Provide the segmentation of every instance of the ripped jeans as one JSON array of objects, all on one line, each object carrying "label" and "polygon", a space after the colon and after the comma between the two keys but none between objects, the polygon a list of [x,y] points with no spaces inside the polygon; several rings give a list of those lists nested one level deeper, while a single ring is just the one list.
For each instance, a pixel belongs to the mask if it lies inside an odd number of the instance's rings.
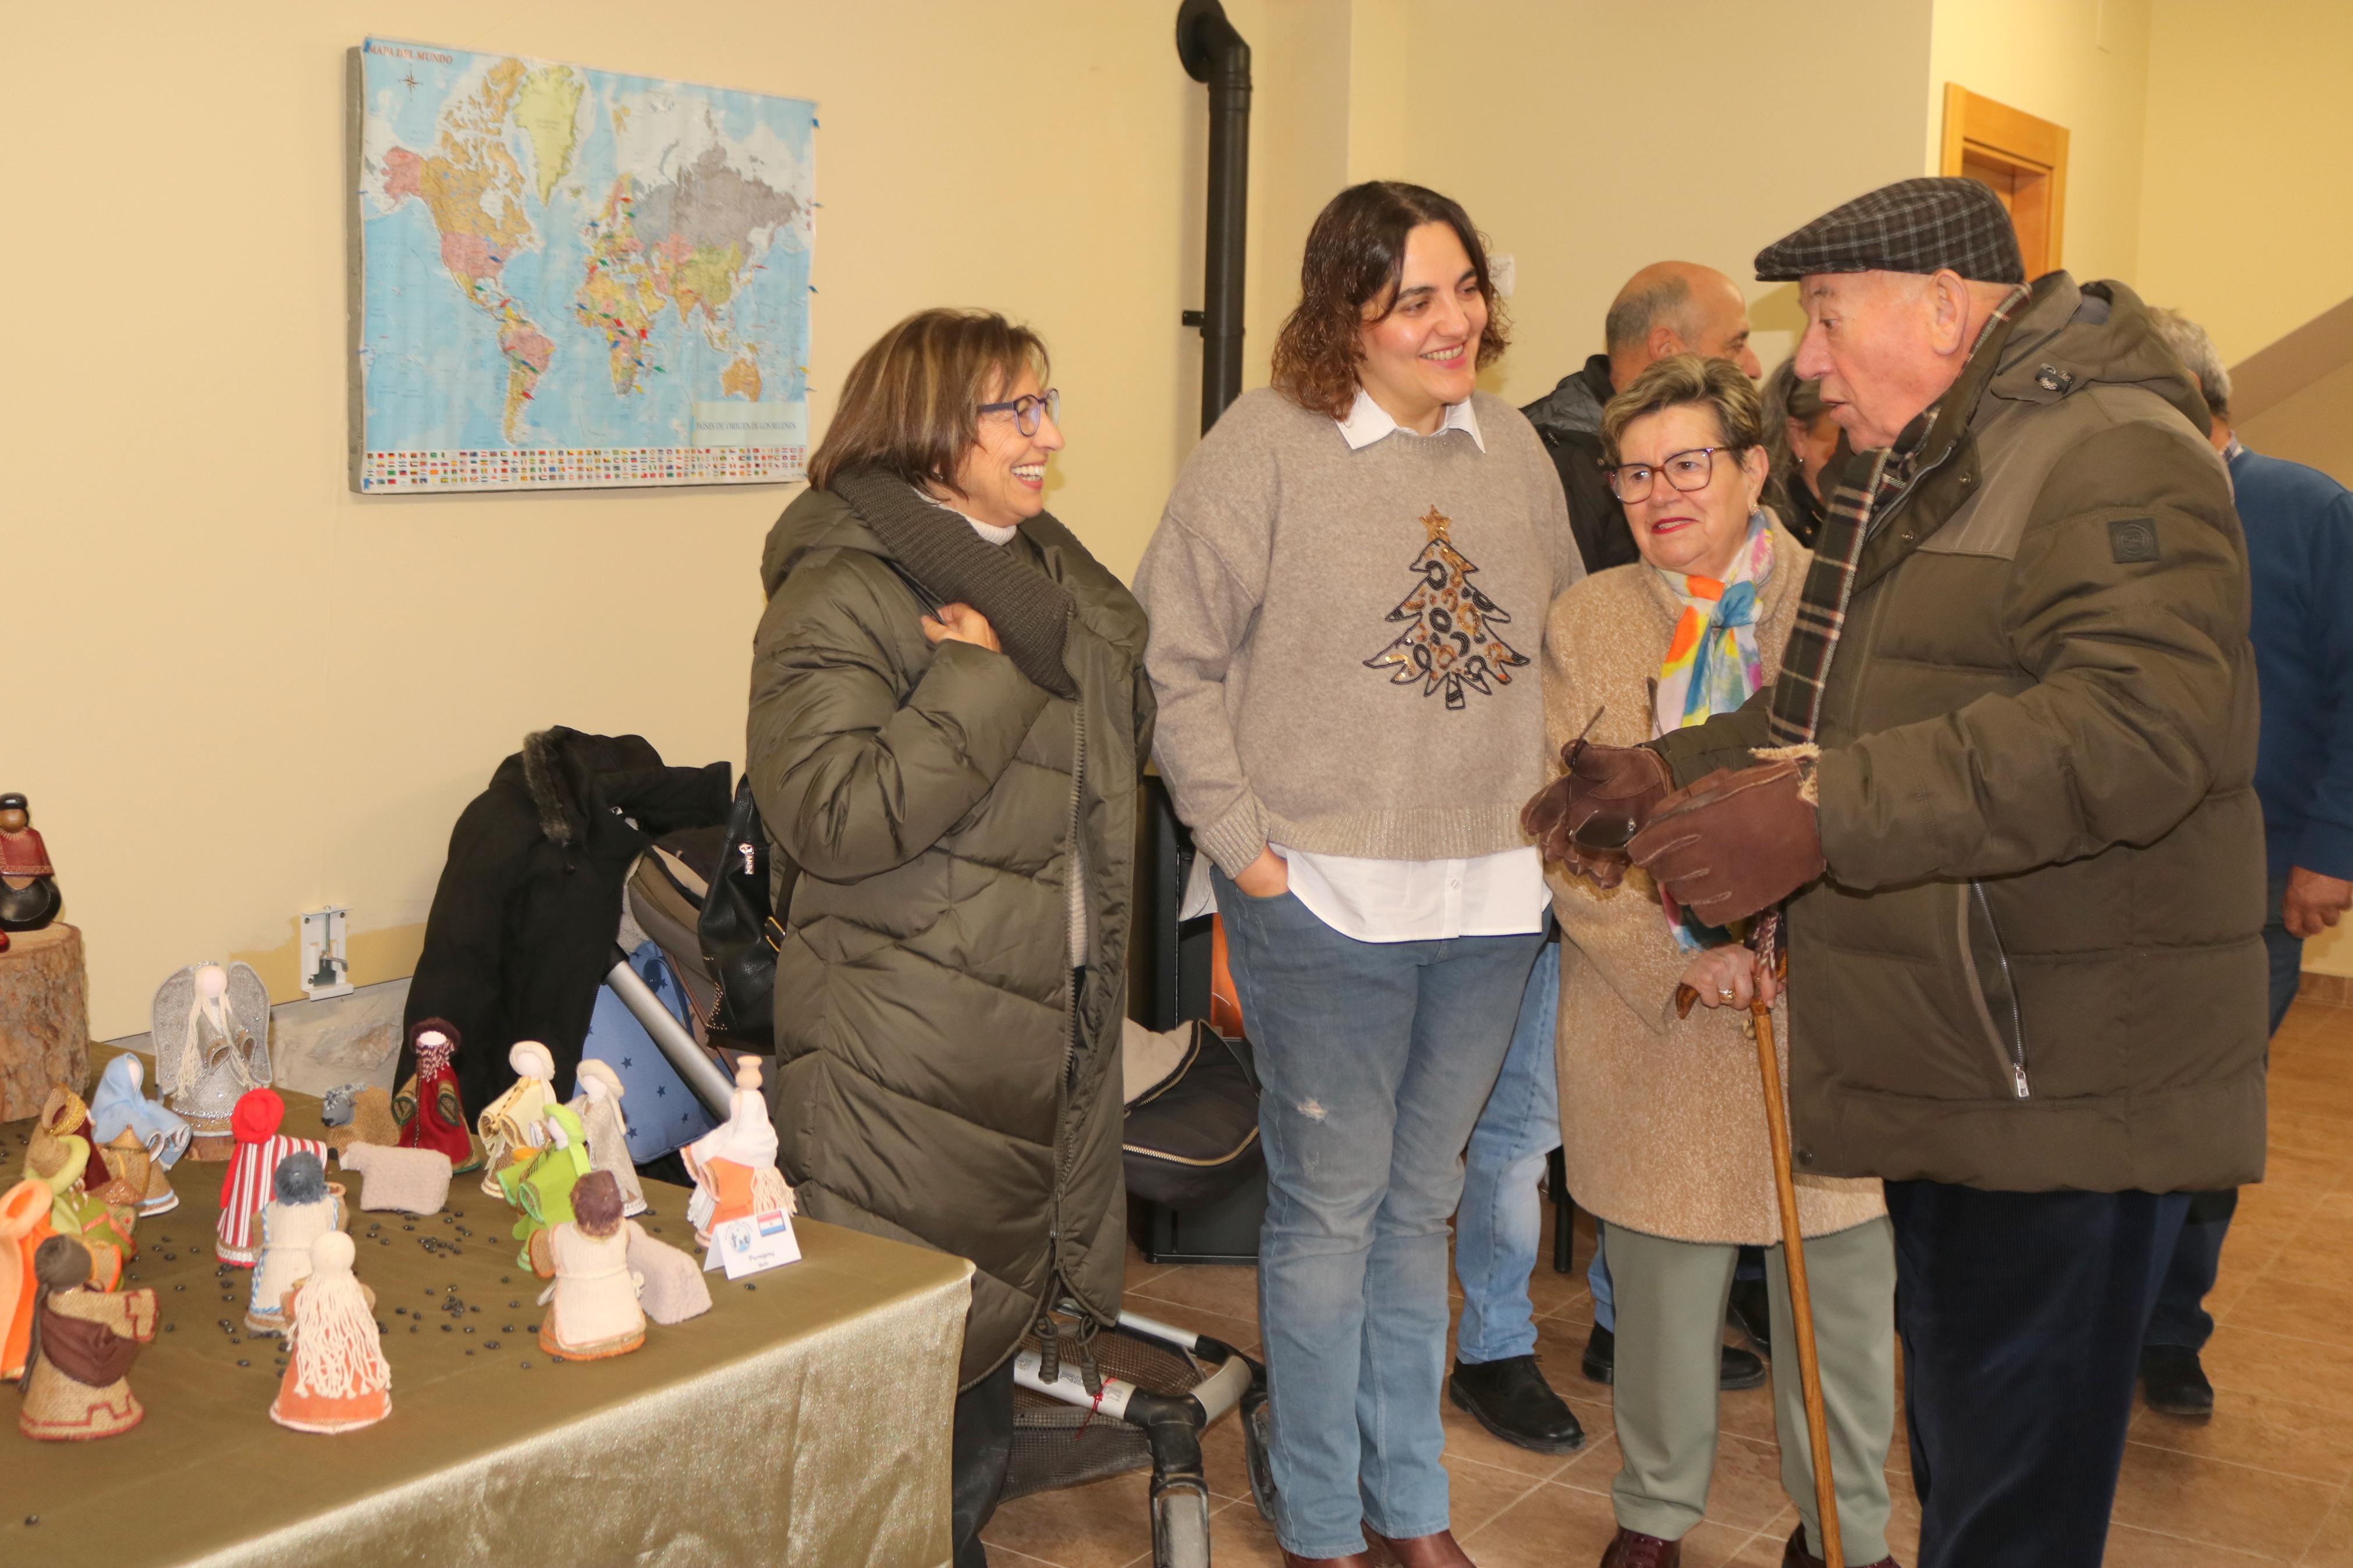
[{"label": "ripped jeans", "polygon": [[1328,928],[1291,894],[1251,900],[1220,875],[1214,879],[1237,988],[1263,1085],[1259,1115],[1271,1189],[1259,1264],[1260,1327],[1269,1372],[1278,1537],[1284,1549],[1304,1557],[1339,1557],[1366,1549],[1359,1523],[1394,1539],[1425,1535],[1450,1526],[1440,1394],[1448,1343],[1448,1226],[1462,1189],[1464,1146],[1501,1068],[1542,933],[1390,943],[1360,942]]}]

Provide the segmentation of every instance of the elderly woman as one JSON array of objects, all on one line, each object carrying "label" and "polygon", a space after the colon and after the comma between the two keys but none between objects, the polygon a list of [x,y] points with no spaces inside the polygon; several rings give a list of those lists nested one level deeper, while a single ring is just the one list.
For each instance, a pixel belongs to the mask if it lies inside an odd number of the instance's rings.
[{"label": "elderly woman", "polygon": [[[1554,905],[1564,933],[1558,1071],[1567,1184],[1603,1224],[1617,1305],[1614,1417],[1622,1459],[1612,1490],[1619,1528],[1604,1568],[1650,1568],[1679,1562],[1679,1541],[1704,1515],[1716,1447],[1718,1349],[1738,1247],[1780,1242],[1755,1048],[1746,1035],[1751,999],[1778,990],[1731,937],[1666,906],[1643,873],[1630,869],[1614,888],[1575,875],[1554,877]],[[1547,730],[1556,749],[1585,731],[1595,743],[1630,746],[1740,705],[1776,675],[1810,556],[1758,502],[1767,477],[1757,394],[1736,366],[1680,354],[1655,363],[1608,405],[1601,431],[1606,458],[1642,559],[1578,583],[1553,605],[1546,646]],[[1878,1182],[1797,1178],[1847,1561],[1862,1564],[1884,1557],[1889,1500],[1883,1471],[1894,1416],[1893,1245]],[[1793,1358],[1773,1363],[1783,1485],[1802,1518],[1783,1563],[1810,1565],[1820,1545],[1803,1405]],[[1787,1279],[1779,1245],[1767,1252],[1773,1344],[1791,1345]],[[1679,1018],[1672,998],[1679,982],[1694,987],[1709,1010]]]},{"label": "elderly woman", "polygon": [[1528,421],[1473,383],[1505,346],[1493,284],[1476,229],[1458,204],[1422,186],[1372,181],[1336,195],[1310,229],[1300,300],[1273,346],[1273,384],[1240,397],[1187,458],[1136,579],[1155,623],[1147,667],[1164,714],[1158,761],[1198,846],[1216,864],[1215,894],[1264,1088],[1259,1112],[1270,1187],[1259,1270],[1260,1315],[1271,1379],[1277,1536],[1289,1562],[1364,1562],[1368,1531],[1410,1568],[1467,1563],[1451,1535],[1440,1399],[1448,1321],[1447,1226],[1462,1187],[1464,1144],[1498,1076],[1543,934],[1546,897],[1540,858],[1520,833],[1515,808],[1542,777],[1543,715],[1533,643],[1544,608],[1579,571],[1559,479]]},{"label": "elderly woman", "polygon": [[1139,769],[1150,743],[1152,700],[1141,677],[1145,620],[1125,588],[1043,506],[1048,466],[1063,444],[1043,342],[997,314],[933,309],[899,322],[857,361],[809,468],[810,485],[770,531],[762,571],[769,600],[755,637],[746,769],[779,868],[792,867],[775,985],[777,1069],[768,1088],[782,1163],[806,1215],[969,1258],[976,1265],[955,1416],[953,1533],[957,1568],[987,1561],[977,1537],[1003,1486],[1012,1431],[1012,1356],[1024,1332],[1066,1300],[1092,1326],[1112,1322],[1119,1307],[1124,1241],[1118,1070]]}]

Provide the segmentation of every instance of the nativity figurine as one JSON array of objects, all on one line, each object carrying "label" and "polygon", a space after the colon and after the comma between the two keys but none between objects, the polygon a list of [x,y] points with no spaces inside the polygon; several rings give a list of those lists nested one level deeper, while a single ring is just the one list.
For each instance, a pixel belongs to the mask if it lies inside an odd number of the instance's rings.
[{"label": "nativity figurine", "polygon": [[53,1199],[46,1183],[29,1177],[0,1194],[0,1380],[14,1381],[24,1372],[37,1282],[34,1266],[38,1246],[57,1234],[49,1221]]},{"label": "nativity figurine", "polygon": [[533,1233],[528,1244],[530,1265],[539,1276],[554,1280],[538,1298],[545,1310],[538,1332],[538,1343],[547,1353],[568,1360],[601,1359],[634,1352],[644,1344],[647,1318],[638,1296],[642,1280],[628,1263],[633,1241],[643,1237],[642,1228],[624,1215],[621,1190],[610,1172],[598,1170],[580,1179],[571,1194],[573,1218]]},{"label": "nativity figurine", "polygon": [[136,1211],[106,1204],[90,1194],[83,1185],[90,1150],[85,1138],[70,1135],[28,1152],[28,1174],[44,1184],[51,1195],[49,1224],[56,1233],[87,1247],[91,1258],[90,1275],[100,1290],[113,1290],[120,1283],[123,1267],[134,1250],[132,1237]]},{"label": "nativity figurine", "polygon": [[586,1134],[591,1168],[611,1173],[621,1193],[624,1216],[634,1217],[650,1209],[629,1155],[627,1121],[621,1105],[625,1091],[618,1075],[604,1061],[589,1058],[581,1061],[575,1076],[577,1092],[567,1107],[579,1120]]},{"label": "nativity figurine", "polygon": [[108,1063],[88,1109],[91,1133],[106,1153],[111,1171],[124,1149],[127,1137],[145,1151],[147,1172],[137,1210],[143,1216],[165,1213],[180,1202],[170,1183],[168,1173],[188,1150],[193,1133],[185,1120],[143,1094],[144,1066],[139,1056],[125,1050]]},{"label": "nativity figurine", "polygon": [[353,1276],[354,1242],[344,1232],[330,1229],[312,1243],[310,1274],[296,1282],[281,1304],[288,1362],[269,1415],[274,1421],[297,1431],[337,1435],[382,1421],[391,1411],[390,1372],[382,1350],[380,1331],[373,1314],[375,1294]]},{"label": "nativity figurine", "polygon": [[324,1142],[339,1157],[356,1143],[391,1147],[399,1145],[402,1131],[389,1092],[377,1086],[352,1083],[331,1089],[322,1098],[322,1121],[326,1129]]},{"label": "nativity figurine", "polygon": [[157,1296],[150,1288],[112,1294],[92,1287],[90,1254],[65,1237],[51,1237],[35,1254],[37,1290],[18,1428],[26,1436],[43,1441],[85,1441],[120,1435],[138,1425],[145,1413],[127,1384],[127,1374],[140,1346],[153,1340],[157,1324]]},{"label": "nativity figurine", "polygon": [[454,1174],[470,1172],[484,1163],[470,1133],[453,1063],[461,1040],[456,1026],[440,1018],[421,1019],[409,1032],[416,1069],[393,1100],[393,1111],[399,1127],[398,1143],[402,1148],[436,1150],[448,1158]]},{"label": "nativity figurine", "polygon": [[216,1229],[216,1255],[221,1262],[250,1268],[260,1257],[261,1245],[258,1222],[261,1209],[273,1196],[275,1172],[280,1163],[294,1153],[307,1152],[322,1161],[327,1151],[322,1142],[289,1137],[280,1132],[284,1114],[284,1101],[272,1089],[261,1088],[247,1091],[235,1104],[231,1122],[236,1149],[223,1180]]},{"label": "nativity figurine", "polygon": [[259,1334],[278,1334],[283,1327],[283,1299],[292,1286],[311,1272],[313,1244],[327,1232],[338,1228],[340,1217],[320,1159],[307,1152],[292,1153],[279,1163],[273,1176],[273,1198],[261,1210],[262,1247],[253,1272],[245,1320],[247,1330]]},{"label": "nativity figurine", "polygon": [[152,1010],[157,1086],[164,1100],[192,1130],[191,1157],[201,1162],[222,1162],[236,1152],[230,1118],[241,1095],[273,1083],[269,1047],[269,1005],[266,987],[251,966],[237,962],[226,967],[210,963],[192,965],[172,975],[156,992]]},{"label": "nativity figurine", "polygon": [[0,931],[38,930],[49,924],[60,911],[61,899],[41,835],[30,826],[28,805],[25,795],[0,793]]},{"label": "nativity figurine", "polygon": [[537,1148],[526,1163],[511,1161],[501,1176],[502,1194],[520,1215],[512,1233],[522,1245],[517,1258],[518,1266],[530,1268],[532,1237],[541,1229],[574,1219],[571,1199],[574,1187],[591,1170],[585,1134],[577,1117],[565,1106],[547,1109],[534,1131]]},{"label": "nativity figurine", "polygon": [[518,1041],[509,1049],[509,1065],[518,1076],[514,1083],[483,1110],[478,1125],[486,1166],[481,1190],[492,1196],[505,1196],[501,1173],[510,1163],[527,1163],[534,1156],[528,1131],[539,1124],[548,1109],[559,1103],[554,1090],[554,1064],[551,1051],[538,1041]]},{"label": "nativity figurine", "polygon": [[760,1059],[746,1056],[738,1060],[727,1121],[681,1150],[682,1160],[696,1186],[688,1211],[698,1245],[711,1249],[716,1229],[729,1221],[773,1210],[796,1213],[794,1194],[777,1169],[778,1142],[762,1090]]}]

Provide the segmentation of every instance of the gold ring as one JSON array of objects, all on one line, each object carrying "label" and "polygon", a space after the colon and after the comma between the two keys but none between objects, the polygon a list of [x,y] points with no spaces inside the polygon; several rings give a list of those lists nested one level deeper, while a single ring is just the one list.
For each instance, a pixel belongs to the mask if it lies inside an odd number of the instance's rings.
[{"label": "gold ring", "polygon": [[1720,988],[1717,993],[1720,998],[1727,1001],[1735,999],[1736,994],[1732,988]]}]

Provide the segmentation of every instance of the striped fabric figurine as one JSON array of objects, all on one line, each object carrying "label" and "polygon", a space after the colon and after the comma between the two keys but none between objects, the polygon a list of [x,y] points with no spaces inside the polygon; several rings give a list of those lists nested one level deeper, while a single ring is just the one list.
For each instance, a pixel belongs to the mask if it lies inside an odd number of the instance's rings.
[{"label": "striped fabric figurine", "polygon": [[282,1136],[278,1131],[284,1115],[284,1102],[274,1090],[265,1088],[248,1090],[237,1100],[230,1121],[236,1146],[222,1186],[216,1252],[220,1262],[249,1268],[260,1258],[259,1212],[273,1196],[277,1163],[292,1153],[306,1151],[323,1161],[327,1151],[322,1142]]}]

